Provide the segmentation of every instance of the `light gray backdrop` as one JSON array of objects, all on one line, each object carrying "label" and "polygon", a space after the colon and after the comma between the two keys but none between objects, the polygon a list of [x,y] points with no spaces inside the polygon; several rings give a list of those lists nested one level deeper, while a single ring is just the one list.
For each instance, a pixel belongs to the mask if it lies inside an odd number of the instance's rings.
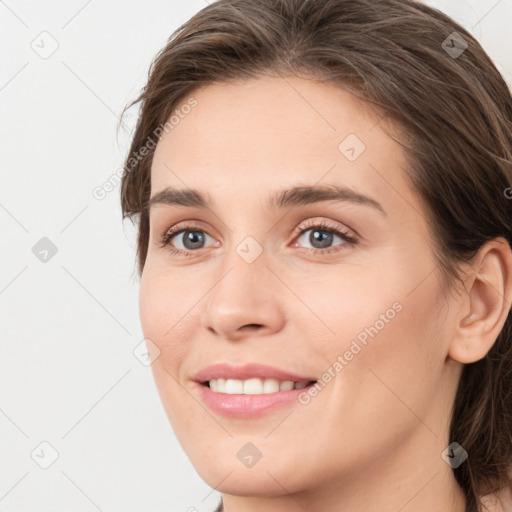
[{"label": "light gray backdrop", "polygon": [[[0,107],[1,155],[0,222],[2,237],[0,287],[1,334],[0,353],[0,512],[109,511],[137,512],[212,511],[220,496],[198,477],[173,434],[158,397],[149,366],[140,363],[142,334],[138,314],[138,283],[134,267],[136,232],[129,221],[121,222],[118,179],[130,138],[124,130],[116,141],[116,128],[122,108],[136,96],[145,82],[150,61],[180,24],[206,5],[206,0],[129,2],[118,0],[27,1],[0,0]],[[428,1],[454,17],[478,38],[511,84],[512,0]],[[133,115],[126,119],[127,129],[134,127]]]}]

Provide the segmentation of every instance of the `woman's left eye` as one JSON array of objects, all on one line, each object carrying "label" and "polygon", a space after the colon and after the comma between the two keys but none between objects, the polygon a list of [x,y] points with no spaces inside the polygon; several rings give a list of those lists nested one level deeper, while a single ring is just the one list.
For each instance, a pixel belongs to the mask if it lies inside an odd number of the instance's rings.
[{"label": "woman's left eye", "polygon": [[[307,238],[308,243],[319,246],[305,249],[310,252],[323,254],[333,252],[333,247],[353,246],[357,244],[357,238],[346,231],[323,221],[309,226],[300,226],[295,229],[294,233],[299,235],[298,240],[304,237],[307,232],[311,230],[311,234]],[[164,235],[159,245],[162,247],[167,247],[171,254],[180,254],[188,256],[200,249],[205,248],[199,245],[205,242],[205,237],[209,235],[204,230],[197,226],[190,225],[168,231]],[[182,239],[181,243],[185,249],[180,249],[171,245],[172,240],[182,234],[186,235]],[[329,246],[337,235],[343,242],[334,246]],[[334,249],[335,252],[343,249]]]},{"label": "woman's left eye", "polygon": [[[299,240],[304,237],[307,232],[310,231],[310,235],[305,238],[310,244],[318,244],[318,246],[308,250],[317,253],[325,253],[336,252],[342,249],[336,249],[332,250],[332,247],[338,247],[347,245],[352,246],[357,245],[357,240],[354,236],[350,235],[348,231],[339,228],[322,221],[321,223],[308,227],[300,227],[296,229],[300,234]],[[326,247],[326,244],[330,244],[336,236],[342,240],[342,242],[336,246],[330,246]]]}]

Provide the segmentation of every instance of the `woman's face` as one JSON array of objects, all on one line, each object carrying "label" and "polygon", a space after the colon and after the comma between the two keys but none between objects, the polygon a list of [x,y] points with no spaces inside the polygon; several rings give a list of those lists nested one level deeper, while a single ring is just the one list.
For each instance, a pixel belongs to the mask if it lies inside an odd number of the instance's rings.
[{"label": "woman's face", "polygon": [[[345,485],[367,487],[369,479],[399,488],[410,482],[425,482],[437,472],[452,471],[440,455],[447,445],[448,420],[462,366],[449,358],[451,302],[445,299],[422,206],[404,178],[404,149],[387,134],[392,128],[386,119],[337,87],[303,79],[263,77],[242,83],[214,84],[197,90],[182,103],[156,147],[151,176],[151,198],[166,189],[199,192],[207,206],[180,195],[181,203],[163,195],[151,206],[149,247],[140,287],[140,312],[143,334],[161,352],[151,365],[165,411],[182,446],[203,480],[227,494],[276,496],[322,488],[326,491]],[[165,247],[160,243],[171,228],[190,230],[174,235]],[[298,383],[298,389],[288,390],[287,379]],[[209,373],[207,367],[218,364],[226,365]],[[212,390],[202,383],[213,379]],[[340,186],[337,199],[331,193]]]}]

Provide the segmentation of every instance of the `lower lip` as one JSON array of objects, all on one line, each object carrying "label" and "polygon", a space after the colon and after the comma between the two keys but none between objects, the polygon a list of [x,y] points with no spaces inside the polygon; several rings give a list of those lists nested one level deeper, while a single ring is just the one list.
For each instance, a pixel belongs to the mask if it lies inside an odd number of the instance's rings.
[{"label": "lower lip", "polygon": [[257,395],[235,394],[230,394],[214,392],[207,386],[196,382],[200,396],[203,401],[212,411],[228,417],[253,418],[298,400],[299,394],[307,390],[315,384],[312,384],[304,388]]}]

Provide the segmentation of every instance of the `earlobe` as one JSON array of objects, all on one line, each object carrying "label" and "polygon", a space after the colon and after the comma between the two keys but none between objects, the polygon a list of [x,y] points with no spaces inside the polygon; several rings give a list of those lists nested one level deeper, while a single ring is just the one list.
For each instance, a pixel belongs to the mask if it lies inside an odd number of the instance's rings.
[{"label": "earlobe", "polygon": [[466,279],[466,288],[467,292],[460,305],[461,314],[458,318],[454,333],[454,337],[450,346],[449,356],[460,363],[467,364],[475,362],[485,357],[494,344],[504,325],[511,308],[512,288],[512,252],[505,238],[498,238],[485,244],[480,250],[475,260],[471,271]]}]

